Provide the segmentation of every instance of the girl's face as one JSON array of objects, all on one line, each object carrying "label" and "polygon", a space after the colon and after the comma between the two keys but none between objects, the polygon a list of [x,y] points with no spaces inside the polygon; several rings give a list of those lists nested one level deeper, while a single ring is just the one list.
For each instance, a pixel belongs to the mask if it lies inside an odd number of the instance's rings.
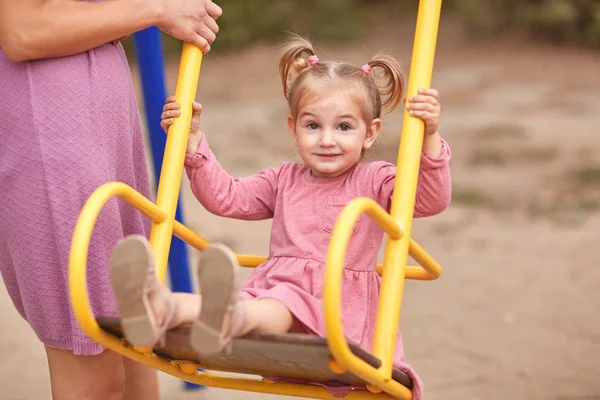
[{"label": "girl's face", "polygon": [[381,128],[381,120],[377,118],[368,124],[363,117],[362,98],[352,94],[349,90],[330,88],[324,91],[324,95],[305,96],[299,101],[296,117],[288,116],[288,125],[301,157],[310,168],[313,176],[321,178],[336,177],[346,172],[359,161],[363,149],[367,150],[372,146]]}]

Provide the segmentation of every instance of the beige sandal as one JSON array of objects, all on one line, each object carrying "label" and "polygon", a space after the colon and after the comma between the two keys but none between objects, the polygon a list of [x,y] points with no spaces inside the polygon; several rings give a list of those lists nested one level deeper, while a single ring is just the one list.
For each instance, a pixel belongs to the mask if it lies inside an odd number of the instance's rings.
[{"label": "beige sandal", "polygon": [[[139,235],[130,235],[119,242],[113,250],[110,261],[111,267],[111,279],[121,317],[121,324],[125,338],[133,345],[141,347],[151,347],[158,343],[163,341],[165,333],[175,314],[175,307],[174,298],[170,290],[159,283],[156,275],[153,255],[146,237]],[[147,296],[152,292],[158,298],[155,300],[166,303],[167,311],[161,326],[158,326]]]},{"label": "beige sandal", "polygon": [[197,274],[201,297],[201,311],[199,316],[192,326],[190,336],[190,344],[200,356],[207,356],[224,350],[229,351],[231,339],[238,336],[244,328],[245,318],[245,305],[238,295],[237,274],[239,267],[235,254],[224,245],[216,244],[208,247],[203,251]]}]

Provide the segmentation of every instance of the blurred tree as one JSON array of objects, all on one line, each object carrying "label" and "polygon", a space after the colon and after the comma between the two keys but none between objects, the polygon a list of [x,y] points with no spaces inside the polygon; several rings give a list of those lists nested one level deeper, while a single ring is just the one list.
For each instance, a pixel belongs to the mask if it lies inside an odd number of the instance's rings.
[{"label": "blurred tree", "polygon": [[[359,38],[363,33],[363,28],[371,14],[362,12],[360,0],[230,0],[221,0],[217,2],[224,10],[224,14],[219,20],[220,32],[212,50],[216,52],[221,51],[235,49],[257,41],[278,41],[286,31],[292,31],[305,35],[309,35],[311,39],[319,39],[329,41],[347,41]],[[181,49],[181,42],[163,34],[163,40],[166,57],[179,56]],[[123,43],[129,58],[134,58],[132,41],[129,39]]]},{"label": "blurred tree", "polygon": [[[218,0],[219,5],[226,11],[219,21],[220,29],[219,36],[213,47],[214,52],[235,49],[259,41],[278,41],[287,30],[325,41],[351,41],[362,37],[365,28],[379,18],[389,18],[394,15],[407,15],[416,8],[416,0]],[[468,28],[479,36],[486,35],[491,36],[513,30],[520,30],[530,33],[532,37],[557,43],[579,43],[600,45],[600,0],[443,0],[444,13],[451,12],[459,16]],[[166,35],[163,39],[166,57],[179,56],[182,43]],[[124,44],[128,57],[133,58],[132,45],[130,38]]]},{"label": "blurred tree", "polygon": [[595,45],[600,44],[600,0],[445,0],[449,8],[458,14],[470,29],[478,33],[491,35],[515,29],[522,30],[530,33],[533,37],[557,43],[581,43]]}]

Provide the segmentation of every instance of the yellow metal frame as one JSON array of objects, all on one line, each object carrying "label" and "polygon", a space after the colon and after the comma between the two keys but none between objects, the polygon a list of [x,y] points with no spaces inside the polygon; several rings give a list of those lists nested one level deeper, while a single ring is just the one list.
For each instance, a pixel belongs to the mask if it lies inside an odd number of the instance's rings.
[{"label": "yellow metal frame", "polygon": [[[405,111],[398,157],[398,168],[390,214],[369,198],[355,198],[342,211],[333,230],[326,262],[324,294],[324,306],[328,344],[334,359],[329,366],[335,372],[350,371],[369,383],[367,391],[353,391],[344,398],[355,400],[378,399],[411,399],[411,391],[391,378],[393,357],[399,321],[405,279],[434,280],[441,275],[441,267],[410,237],[423,136],[423,122],[412,117]],[[119,196],[153,220],[150,242],[156,260],[157,274],[160,281],[164,282],[171,239],[173,234],[200,251],[210,243],[174,219],[180,188],[192,109],[184,105],[180,116],[169,129],[157,195],[155,204],[129,186],[118,182],[110,182],[97,189],[84,205],[77,222],[72,240],[69,269],[70,294],[74,312],[84,332],[91,338],[102,345],[129,358],[187,381],[207,386],[320,399],[335,399],[325,389],[316,386],[287,383],[276,383],[261,379],[238,378],[198,371],[195,364],[180,362],[170,362],[155,355],[151,349],[134,349],[124,341],[101,329],[92,313],[88,297],[86,273],[88,250],[92,231],[99,213],[109,199]],[[380,368],[374,368],[352,354],[346,341],[341,323],[341,278],[346,250],[354,223],[364,212],[387,231],[388,237],[383,265],[377,265],[377,270],[383,277],[375,331],[373,354],[382,361]],[[415,95],[418,88],[430,86],[441,6],[441,0],[420,0],[419,5],[407,95]],[[199,48],[184,42],[175,94],[180,104],[189,105],[194,101],[203,56]],[[237,255],[241,265],[254,268],[267,258],[259,256]],[[421,266],[406,266],[409,253]]]}]

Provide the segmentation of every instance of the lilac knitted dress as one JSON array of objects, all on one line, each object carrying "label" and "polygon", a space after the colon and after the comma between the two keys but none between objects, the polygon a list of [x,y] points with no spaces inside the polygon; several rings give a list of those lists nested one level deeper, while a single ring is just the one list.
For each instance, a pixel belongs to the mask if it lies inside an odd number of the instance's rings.
[{"label": "lilac knitted dress", "polygon": [[[70,247],[75,223],[84,203],[95,189],[108,181],[123,181],[149,197],[150,189],[139,116],[130,70],[122,47],[111,43],[73,56],[18,63],[12,63],[0,49],[0,256],[0,273],[17,310],[30,324],[42,342],[49,347],[73,350],[75,354],[86,355],[98,354],[104,349],[82,333],[73,313],[68,292],[68,266]],[[94,315],[118,315],[109,279],[108,264],[112,248],[123,235],[149,232],[149,222],[139,212],[120,200],[112,199],[106,205],[100,215],[92,236],[88,262],[88,289]]]}]

